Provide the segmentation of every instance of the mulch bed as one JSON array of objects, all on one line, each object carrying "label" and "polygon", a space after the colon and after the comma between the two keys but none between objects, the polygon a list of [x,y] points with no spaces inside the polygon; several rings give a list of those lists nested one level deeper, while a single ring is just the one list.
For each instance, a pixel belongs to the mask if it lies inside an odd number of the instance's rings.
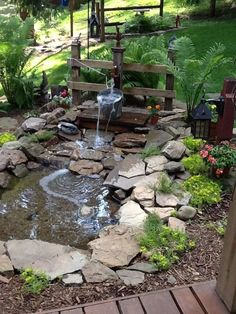
[{"label": "mulch bed", "polygon": [[[198,214],[197,218],[187,224],[187,232],[196,242],[196,249],[183,255],[181,261],[174,265],[167,271],[163,271],[156,274],[148,274],[143,284],[133,287],[127,287],[122,282],[112,283],[90,284],[86,283],[79,286],[66,286],[60,282],[52,283],[41,295],[28,295],[22,292],[22,283],[17,275],[12,278],[9,284],[0,283],[0,314],[22,314],[62,307],[71,306],[89,302],[124,296],[166,288],[181,285],[189,284],[194,282],[210,280],[216,278],[218,273],[221,252],[223,245],[223,241],[216,231],[208,228],[206,224],[210,221],[216,222],[227,216],[228,207],[230,203],[231,195],[225,194],[221,203],[204,208],[203,214]],[[172,280],[176,281],[174,284],[169,282]]]}]

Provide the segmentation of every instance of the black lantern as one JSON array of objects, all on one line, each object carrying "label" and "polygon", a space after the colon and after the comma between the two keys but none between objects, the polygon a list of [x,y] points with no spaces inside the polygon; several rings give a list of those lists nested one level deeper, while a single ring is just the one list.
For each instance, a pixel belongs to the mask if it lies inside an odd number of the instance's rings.
[{"label": "black lantern", "polygon": [[194,137],[195,138],[209,139],[210,131],[211,121],[212,115],[210,110],[208,107],[204,98],[202,98],[200,104],[195,108],[194,109],[192,113],[192,119],[191,131]]}]

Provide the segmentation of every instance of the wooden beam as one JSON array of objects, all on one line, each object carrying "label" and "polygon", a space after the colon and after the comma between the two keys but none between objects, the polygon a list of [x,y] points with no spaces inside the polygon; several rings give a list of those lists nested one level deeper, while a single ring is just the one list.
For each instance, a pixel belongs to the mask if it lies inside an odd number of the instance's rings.
[{"label": "wooden beam", "polygon": [[234,189],[233,198],[231,203],[228,217],[228,221],[226,233],[224,239],[224,246],[223,250],[221,263],[217,283],[216,291],[231,313],[236,313],[236,226],[236,189]]},{"label": "wooden beam", "polygon": [[105,10],[104,5],[104,0],[100,0],[100,42],[105,42],[105,19],[104,8]]},{"label": "wooden beam", "polygon": [[125,11],[139,9],[151,9],[160,8],[160,5],[148,5],[144,6],[136,6],[122,7],[104,8],[104,11]]},{"label": "wooden beam", "polygon": [[[175,91],[169,90],[160,90],[148,88],[145,88],[134,87],[130,88],[124,88],[123,91],[124,94],[133,95],[154,96],[158,97],[162,97],[175,98]],[[105,84],[99,84],[91,83],[79,82],[69,81],[68,84],[69,88],[73,90],[74,90],[94,91],[98,92],[102,91],[102,90],[107,88]]]},{"label": "wooden beam", "polygon": [[83,62],[81,63],[80,63],[75,60],[70,60],[69,58],[68,62],[68,66],[69,65],[73,67],[85,68],[90,67],[94,68],[111,69],[113,68],[113,62],[111,61],[93,60],[94,59],[78,60],[79,61]]}]

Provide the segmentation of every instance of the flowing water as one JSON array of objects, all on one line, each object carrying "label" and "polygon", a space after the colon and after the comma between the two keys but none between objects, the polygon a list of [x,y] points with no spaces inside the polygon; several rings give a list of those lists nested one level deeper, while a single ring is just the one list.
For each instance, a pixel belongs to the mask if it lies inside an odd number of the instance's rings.
[{"label": "flowing water", "polygon": [[103,180],[99,176],[92,177],[75,175],[70,173],[67,169],[63,169],[55,171],[48,169],[32,172],[26,177],[16,181],[11,189],[2,193],[0,203],[0,240],[29,238],[70,245],[81,248],[86,248],[87,242],[96,237],[100,229],[106,225],[116,223],[113,213],[117,210],[117,204],[111,201],[108,196],[109,192],[106,187],[102,186]]}]

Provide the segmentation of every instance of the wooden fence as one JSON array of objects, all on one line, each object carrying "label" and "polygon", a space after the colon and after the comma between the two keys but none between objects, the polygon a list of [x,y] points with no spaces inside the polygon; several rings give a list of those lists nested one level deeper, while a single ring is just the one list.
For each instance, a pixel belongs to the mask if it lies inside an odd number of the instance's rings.
[{"label": "wooden fence", "polygon": [[[166,65],[153,65],[147,64],[147,65],[135,63],[128,64],[123,62],[123,53],[118,54],[120,58],[114,57],[115,53],[117,57],[117,50],[118,48],[114,48],[113,55],[113,61],[87,60],[82,60],[81,57],[80,43],[79,40],[74,40],[72,43],[71,51],[72,58],[68,61],[70,66],[72,67],[72,72],[71,81],[68,82],[68,86],[72,91],[72,99],[73,105],[77,105],[81,103],[80,91],[92,91],[99,92],[107,88],[105,84],[89,83],[85,82],[81,82],[80,75],[80,68],[84,67],[88,68],[113,70],[116,66],[119,72],[122,76],[123,71],[129,71],[151,73],[161,74],[165,76],[165,89],[156,89],[141,87],[121,88],[124,94],[131,95],[153,96],[157,97],[161,97],[165,98],[165,110],[172,110],[173,98],[175,98],[174,83],[174,77],[168,70]],[[170,50],[169,57],[172,55]]]}]

